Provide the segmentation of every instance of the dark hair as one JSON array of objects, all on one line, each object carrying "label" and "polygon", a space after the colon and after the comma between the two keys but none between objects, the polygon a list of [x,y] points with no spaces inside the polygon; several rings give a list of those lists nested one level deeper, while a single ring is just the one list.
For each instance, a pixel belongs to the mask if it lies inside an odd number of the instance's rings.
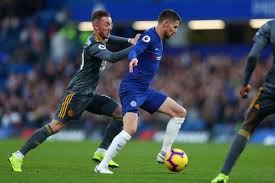
[{"label": "dark hair", "polygon": [[164,20],[168,20],[177,21],[177,20],[181,22],[181,19],[178,13],[175,11],[171,9],[165,9],[164,12],[163,10],[159,16],[158,21],[160,23],[164,21]]},{"label": "dark hair", "polygon": [[110,13],[105,10],[98,10],[94,12],[91,17],[91,21],[94,22],[94,21],[99,19],[103,17],[110,17]]}]

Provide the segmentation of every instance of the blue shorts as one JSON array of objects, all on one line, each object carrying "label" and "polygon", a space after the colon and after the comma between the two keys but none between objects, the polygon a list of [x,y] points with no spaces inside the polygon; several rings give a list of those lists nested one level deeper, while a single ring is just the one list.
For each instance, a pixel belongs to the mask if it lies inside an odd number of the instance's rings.
[{"label": "blue shorts", "polygon": [[138,109],[141,108],[148,112],[152,114],[157,111],[166,99],[167,97],[166,95],[153,89],[149,88],[146,92],[143,92],[125,91],[119,93],[122,106],[122,112],[124,117],[125,113],[130,112],[138,113]]}]

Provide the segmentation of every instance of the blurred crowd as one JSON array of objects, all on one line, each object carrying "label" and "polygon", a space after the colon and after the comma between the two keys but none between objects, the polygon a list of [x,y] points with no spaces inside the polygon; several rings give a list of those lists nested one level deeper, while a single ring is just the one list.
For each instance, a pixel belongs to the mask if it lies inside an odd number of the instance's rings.
[{"label": "blurred crowd", "polygon": [[[79,32],[75,23],[71,21],[68,13],[65,9],[57,12],[46,11],[28,18],[24,18],[13,16],[7,16],[1,19],[0,36],[0,128],[13,131],[11,133],[17,133],[26,128],[37,128],[50,121],[68,83],[80,67],[81,48],[90,33],[86,32]],[[194,131],[207,130],[212,131],[217,125],[235,125],[242,121],[250,100],[242,100],[239,95],[239,91],[247,52],[237,60],[232,58],[230,54],[222,53],[214,53],[203,57],[199,51],[183,51],[177,54],[164,54],[160,68],[154,82],[153,87],[165,93],[187,109],[188,115],[182,129]],[[97,89],[99,93],[111,96],[119,102],[118,93],[119,85],[122,77],[128,71],[126,59],[114,64],[108,64]],[[141,110],[139,126],[139,131],[146,130],[159,130],[165,128],[168,118],[161,114],[150,115]],[[71,125],[75,128],[81,128],[90,131],[101,129],[107,125],[108,118],[91,114],[85,112],[80,121]],[[249,97],[253,97],[258,87],[262,85],[271,62],[271,57],[259,62],[251,80],[253,90]],[[116,50],[121,47],[111,47]],[[269,123],[270,128],[275,126]]]}]

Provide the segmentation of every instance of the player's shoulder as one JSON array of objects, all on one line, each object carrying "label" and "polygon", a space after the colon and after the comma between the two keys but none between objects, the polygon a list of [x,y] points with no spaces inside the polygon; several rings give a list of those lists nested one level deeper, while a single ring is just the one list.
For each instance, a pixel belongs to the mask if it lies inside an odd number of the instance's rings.
[{"label": "player's shoulder", "polygon": [[260,28],[256,33],[254,37],[254,40],[256,40],[256,39],[264,37],[264,38],[268,38],[270,37],[270,33],[272,29],[275,29],[275,19],[268,21],[260,27]]},{"label": "player's shoulder", "polygon": [[275,19],[274,19],[267,21],[264,25],[263,24],[259,30],[260,31],[269,32],[270,30],[275,28]]},{"label": "player's shoulder", "polygon": [[150,28],[145,31],[144,30],[144,34],[154,34],[152,33],[156,30],[154,29],[156,28],[152,27]]},{"label": "player's shoulder", "polygon": [[141,40],[146,43],[152,42],[155,38],[155,28],[153,27],[151,28],[146,30],[141,36]]},{"label": "player's shoulder", "polygon": [[92,33],[87,39],[85,43],[85,46],[90,46],[96,44],[100,44],[104,45],[104,42],[99,39],[96,35]]},{"label": "player's shoulder", "polygon": [[106,49],[106,47],[104,43],[100,40],[99,40],[95,34],[91,34],[87,39],[85,45],[84,44],[84,49],[93,50],[102,50]]},{"label": "player's shoulder", "polygon": [[269,20],[266,24],[268,24],[270,26],[275,26],[275,19],[271,19],[273,20]]}]

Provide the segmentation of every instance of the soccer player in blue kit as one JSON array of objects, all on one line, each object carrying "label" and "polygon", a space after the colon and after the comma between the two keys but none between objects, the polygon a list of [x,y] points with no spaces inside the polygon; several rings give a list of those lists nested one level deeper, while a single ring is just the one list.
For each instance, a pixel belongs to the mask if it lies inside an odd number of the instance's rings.
[{"label": "soccer player in blue kit", "polygon": [[108,169],[108,162],[114,158],[123,147],[131,138],[136,132],[138,120],[138,109],[141,108],[150,113],[158,112],[166,114],[171,117],[167,125],[163,145],[157,156],[157,161],[164,164],[164,156],[170,149],[186,117],[186,110],[169,97],[151,88],[150,86],[152,82],[153,78],[157,71],[161,60],[163,49],[163,45],[162,40],[171,38],[176,32],[181,20],[180,16],[174,11],[166,8],[160,15],[158,19],[158,26],[151,28],[144,32],[135,46],[131,50],[128,56],[129,61],[129,71],[126,75],[121,83],[119,93],[122,106],[124,128],[113,140],[100,164],[95,167],[95,173],[112,174],[113,172]]}]

